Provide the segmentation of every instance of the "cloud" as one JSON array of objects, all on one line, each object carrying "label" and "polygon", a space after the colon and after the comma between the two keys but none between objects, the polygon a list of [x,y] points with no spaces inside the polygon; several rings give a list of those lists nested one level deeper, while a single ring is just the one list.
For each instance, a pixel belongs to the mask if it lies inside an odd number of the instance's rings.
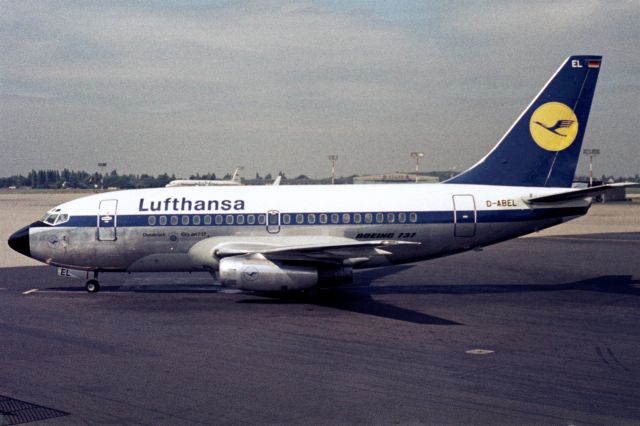
[{"label": "cloud", "polygon": [[24,33],[10,41],[20,52],[21,61],[16,63],[6,58],[2,66],[9,75],[26,79],[64,79],[76,82],[86,80],[155,82],[160,81],[177,81],[195,83],[213,83],[243,86],[253,82],[280,84],[309,75],[318,75],[324,71],[341,70],[357,75],[385,74],[394,69],[401,70],[408,61],[403,55],[415,41],[409,39],[400,31],[390,28],[376,27],[363,20],[337,13],[313,13],[312,5],[292,3],[281,6],[249,6],[224,9],[215,8],[198,14],[178,14],[172,9],[125,8],[98,4],[91,7],[53,8],[49,10],[37,10],[25,17],[23,12],[11,20],[5,16],[4,22],[21,20]]},{"label": "cloud", "polygon": [[454,30],[464,33],[471,33],[476,35],[505,33],[510,36],[524,35],[529,36],[529,29],[537,29],[545,34],[561,34],[591,25],[591,17],[598,14],[605,5],[597,0],[563,0],[559,1],[547,0],[532,2],[485,2],[465,3],[464,7],[456,9],[450,22]]},{"label": "cloud", "polygon": [[[138,128],[140,150],[172,143],[162,134],[170,126],[183,130],[197,153],[211,139],[246,140],[246,149],[260,137],[278,151],[299,144],[299,137],[329,138],[333,135],[362,139],[376,128],[385,127],[377,119],[385,114],[383,110],[406,109],[414,98],[416,74],[426,74],[435,63],[421,59],[433,45],[419,42],[401,29],[373,22],[362,15],[336,12],[320,8],[309,2],[257,2],[228,7],[212,7],[197,10],[138,6],[128,7],[110,3],[79,5],[74,3],[21,5],[0,18],[3,26],[1,67],[4,83],[3,97],[33,97],[34,92],[58,103],[47,107],[53,112],[99,108],[112,121]],[[52,138],[62,140],[70,129],[66,126],[51,134]],[[117,118],[123,111],[140,119],[137,125],[127,117]],[[233,149],[219,146],[222,155],[234,157]],[[255,164],[269,154],[256,152]],[[164,120],[151,119],[149,115],[162,116]]]},{"label": "cloud", "polygon": [[[454,2],[436,7],[380,6],[364,4],[356,10],[343,10],[321,1],[275,1],[192,3],[170,2],[155,3],[50,1],[4,3],[0,21],[0,138],[20,157],[29,158],[28,151],[39,150],[45,167],[85,167],[101,154],[123,171],[175,172],[224,171],[242,163],[247,173],[283,170],[290,174],[324,175],[326,153],[339,153],[342,170],[359,173],[403,170],[410,166],[408,152],[422,150],[432,153],[424,164],[447,169],[472,164],[490,147],[567,54],[607,51],[616,67],[602,84],[625,84],[631,94],[638,92],[637,65],[630,52],[637,41],[638,6],[633,2],[585,2]],[[1,169],[17,173],[34,167],[33,161],[21,163],[0,160]]]}]

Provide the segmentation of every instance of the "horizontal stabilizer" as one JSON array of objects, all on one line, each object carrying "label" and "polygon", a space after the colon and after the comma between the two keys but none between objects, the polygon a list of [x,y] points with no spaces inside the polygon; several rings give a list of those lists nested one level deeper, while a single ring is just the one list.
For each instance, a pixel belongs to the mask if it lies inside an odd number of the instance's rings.
[{"label": "horizontal stabilizer", "polygon": [[594,197],[600,195],[617,188],[625,187],[640,186],[640,184],[627,182],[623,183],[615,183],[580,189],[576,189],[545,196],[535,197],[525,200],[526,203],[531,204],[537,204],[560,203],[573,200]]}]

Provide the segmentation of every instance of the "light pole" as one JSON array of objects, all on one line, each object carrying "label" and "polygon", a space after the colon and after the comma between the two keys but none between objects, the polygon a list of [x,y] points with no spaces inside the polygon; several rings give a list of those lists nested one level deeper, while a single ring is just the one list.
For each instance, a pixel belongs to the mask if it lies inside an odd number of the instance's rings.
[{"label": "light pole", "polygon": [[338,159],[338,155],[328,155],[328,159],[332,162],[332,173],[331,184],[333,185],[335,182],[335,164]]},{"label": "light pole", "polygon": [[593,187],[593,157],[599,155],[600,153],[600,149],[583,149],[583,154],[588,155],[589,157],[589,187]]},{"label": "light pole", "polygon": [[419,169],[419,167],[420,159],[424,157],[424,153],[422,152],[411,152],[410,154],[411,158],[414,158],[416,162],[416,173],[415,182],[418,183]]},{"label": "light pole", "polygon": [[104,171],[107,165],[107,163],[105,162],[101,162],[97,164],[101,171],[101,189],[104,190]]}]

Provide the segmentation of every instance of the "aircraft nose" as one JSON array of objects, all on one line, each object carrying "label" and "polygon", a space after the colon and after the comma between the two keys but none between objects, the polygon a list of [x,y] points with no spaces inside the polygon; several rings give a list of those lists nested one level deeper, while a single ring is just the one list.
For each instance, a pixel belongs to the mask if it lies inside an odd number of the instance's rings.
[{"label": "aircraft nose", "polygon": [[29,236],[29,232],[30,226],[26,226],[11,235],[8,241],[8,245],[14,250],[26,256],[31,257],[30,248]]}]

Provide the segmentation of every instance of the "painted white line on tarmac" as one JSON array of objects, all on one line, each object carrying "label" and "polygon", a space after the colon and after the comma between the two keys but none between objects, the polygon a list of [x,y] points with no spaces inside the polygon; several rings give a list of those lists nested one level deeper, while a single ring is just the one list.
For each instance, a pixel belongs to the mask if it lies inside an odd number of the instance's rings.
[{"label": "painted white line on tarmac", "polygon": [[28,290],[22,293],[24,295],[26,295],[34,293],[38,291],[38,289],[32,289]]},{"label": "painted white line on tarmac", "polygon": [[472,349],[465,351],[467,354],[476,355],[486,355],[494,353],[495,351],[487,349]]}]

